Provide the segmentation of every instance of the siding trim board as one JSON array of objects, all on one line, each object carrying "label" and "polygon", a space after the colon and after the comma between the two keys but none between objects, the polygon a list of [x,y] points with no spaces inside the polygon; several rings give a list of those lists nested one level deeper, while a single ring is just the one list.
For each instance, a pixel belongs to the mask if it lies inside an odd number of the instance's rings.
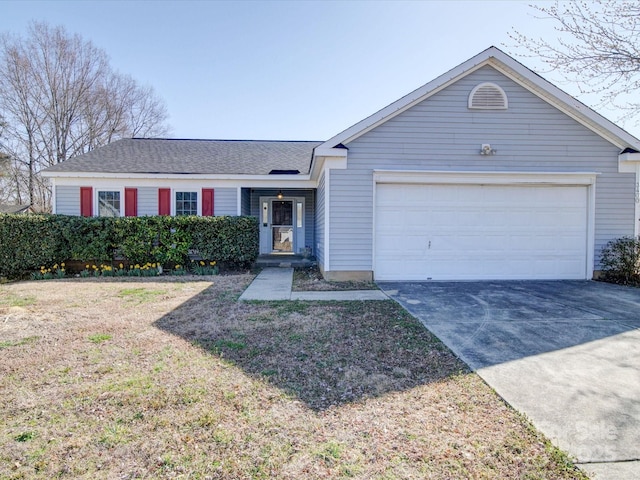
[{"label": "siding trim board", "polygon": [[324,271],[331,271],[331,218],[330,214],[331,210],[331,169],[325,169],[325,182],[324,205]]}]

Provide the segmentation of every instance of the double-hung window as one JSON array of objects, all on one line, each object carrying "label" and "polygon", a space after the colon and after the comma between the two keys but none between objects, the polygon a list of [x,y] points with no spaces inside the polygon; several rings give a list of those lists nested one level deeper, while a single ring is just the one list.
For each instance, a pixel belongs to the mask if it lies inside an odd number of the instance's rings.
[{"label": "double-hung window", "polygon": [[98,191],[98,216],[105,217],[119,217],[121,214],[121,202],[120,191]]},{"label": "double-hung window", "polygon": [[198,203],[197,192],[175,192],[175,216],[188,215],[198,215]]}]

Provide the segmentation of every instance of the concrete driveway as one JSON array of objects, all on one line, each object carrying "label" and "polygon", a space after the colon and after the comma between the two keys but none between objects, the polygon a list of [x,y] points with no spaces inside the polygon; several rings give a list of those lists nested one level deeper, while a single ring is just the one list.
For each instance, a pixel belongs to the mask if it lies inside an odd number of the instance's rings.
[{"label": "concrete driveway", "polygon": [[506,282],[486,281],[477,282],[378,282],[381,288],[415,316],[473,369],[512,406],[527,416],[539,430],[574,458],[583,470],[596,479],[640,479],[640,290],[591,281],[538,281]]}]

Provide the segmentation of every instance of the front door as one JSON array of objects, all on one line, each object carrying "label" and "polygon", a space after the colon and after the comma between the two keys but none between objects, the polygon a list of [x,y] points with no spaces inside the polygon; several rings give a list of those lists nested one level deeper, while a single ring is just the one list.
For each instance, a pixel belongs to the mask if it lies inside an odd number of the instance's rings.
[{"label": "front door", "polygon": [[290,197],[276,198],[260,197],[261,210],[260,249],[260,254],[295,254],[304,247],[304,198]]},{"label": "front door", "polygon": [[293,200],[276,200],[271,202],[271,220],[272,240],[271,245],[273,253],[293,253],[294,243]]}]

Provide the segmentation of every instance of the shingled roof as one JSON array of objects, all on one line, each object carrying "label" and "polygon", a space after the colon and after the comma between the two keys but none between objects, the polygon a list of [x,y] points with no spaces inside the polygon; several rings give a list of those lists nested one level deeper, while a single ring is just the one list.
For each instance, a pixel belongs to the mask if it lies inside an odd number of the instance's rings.
[{"label": "shingled roof", "polygon": [[73,158],[49,168],[47,172],[117,173],[148,174],[229,174],[266,175],[273,171],[298,171],[302,174],[309,173],[313,149],[323,142],[302,141],[207,140],[159,139],[142,139],[134,138],[120,140],[82,155]]}]

